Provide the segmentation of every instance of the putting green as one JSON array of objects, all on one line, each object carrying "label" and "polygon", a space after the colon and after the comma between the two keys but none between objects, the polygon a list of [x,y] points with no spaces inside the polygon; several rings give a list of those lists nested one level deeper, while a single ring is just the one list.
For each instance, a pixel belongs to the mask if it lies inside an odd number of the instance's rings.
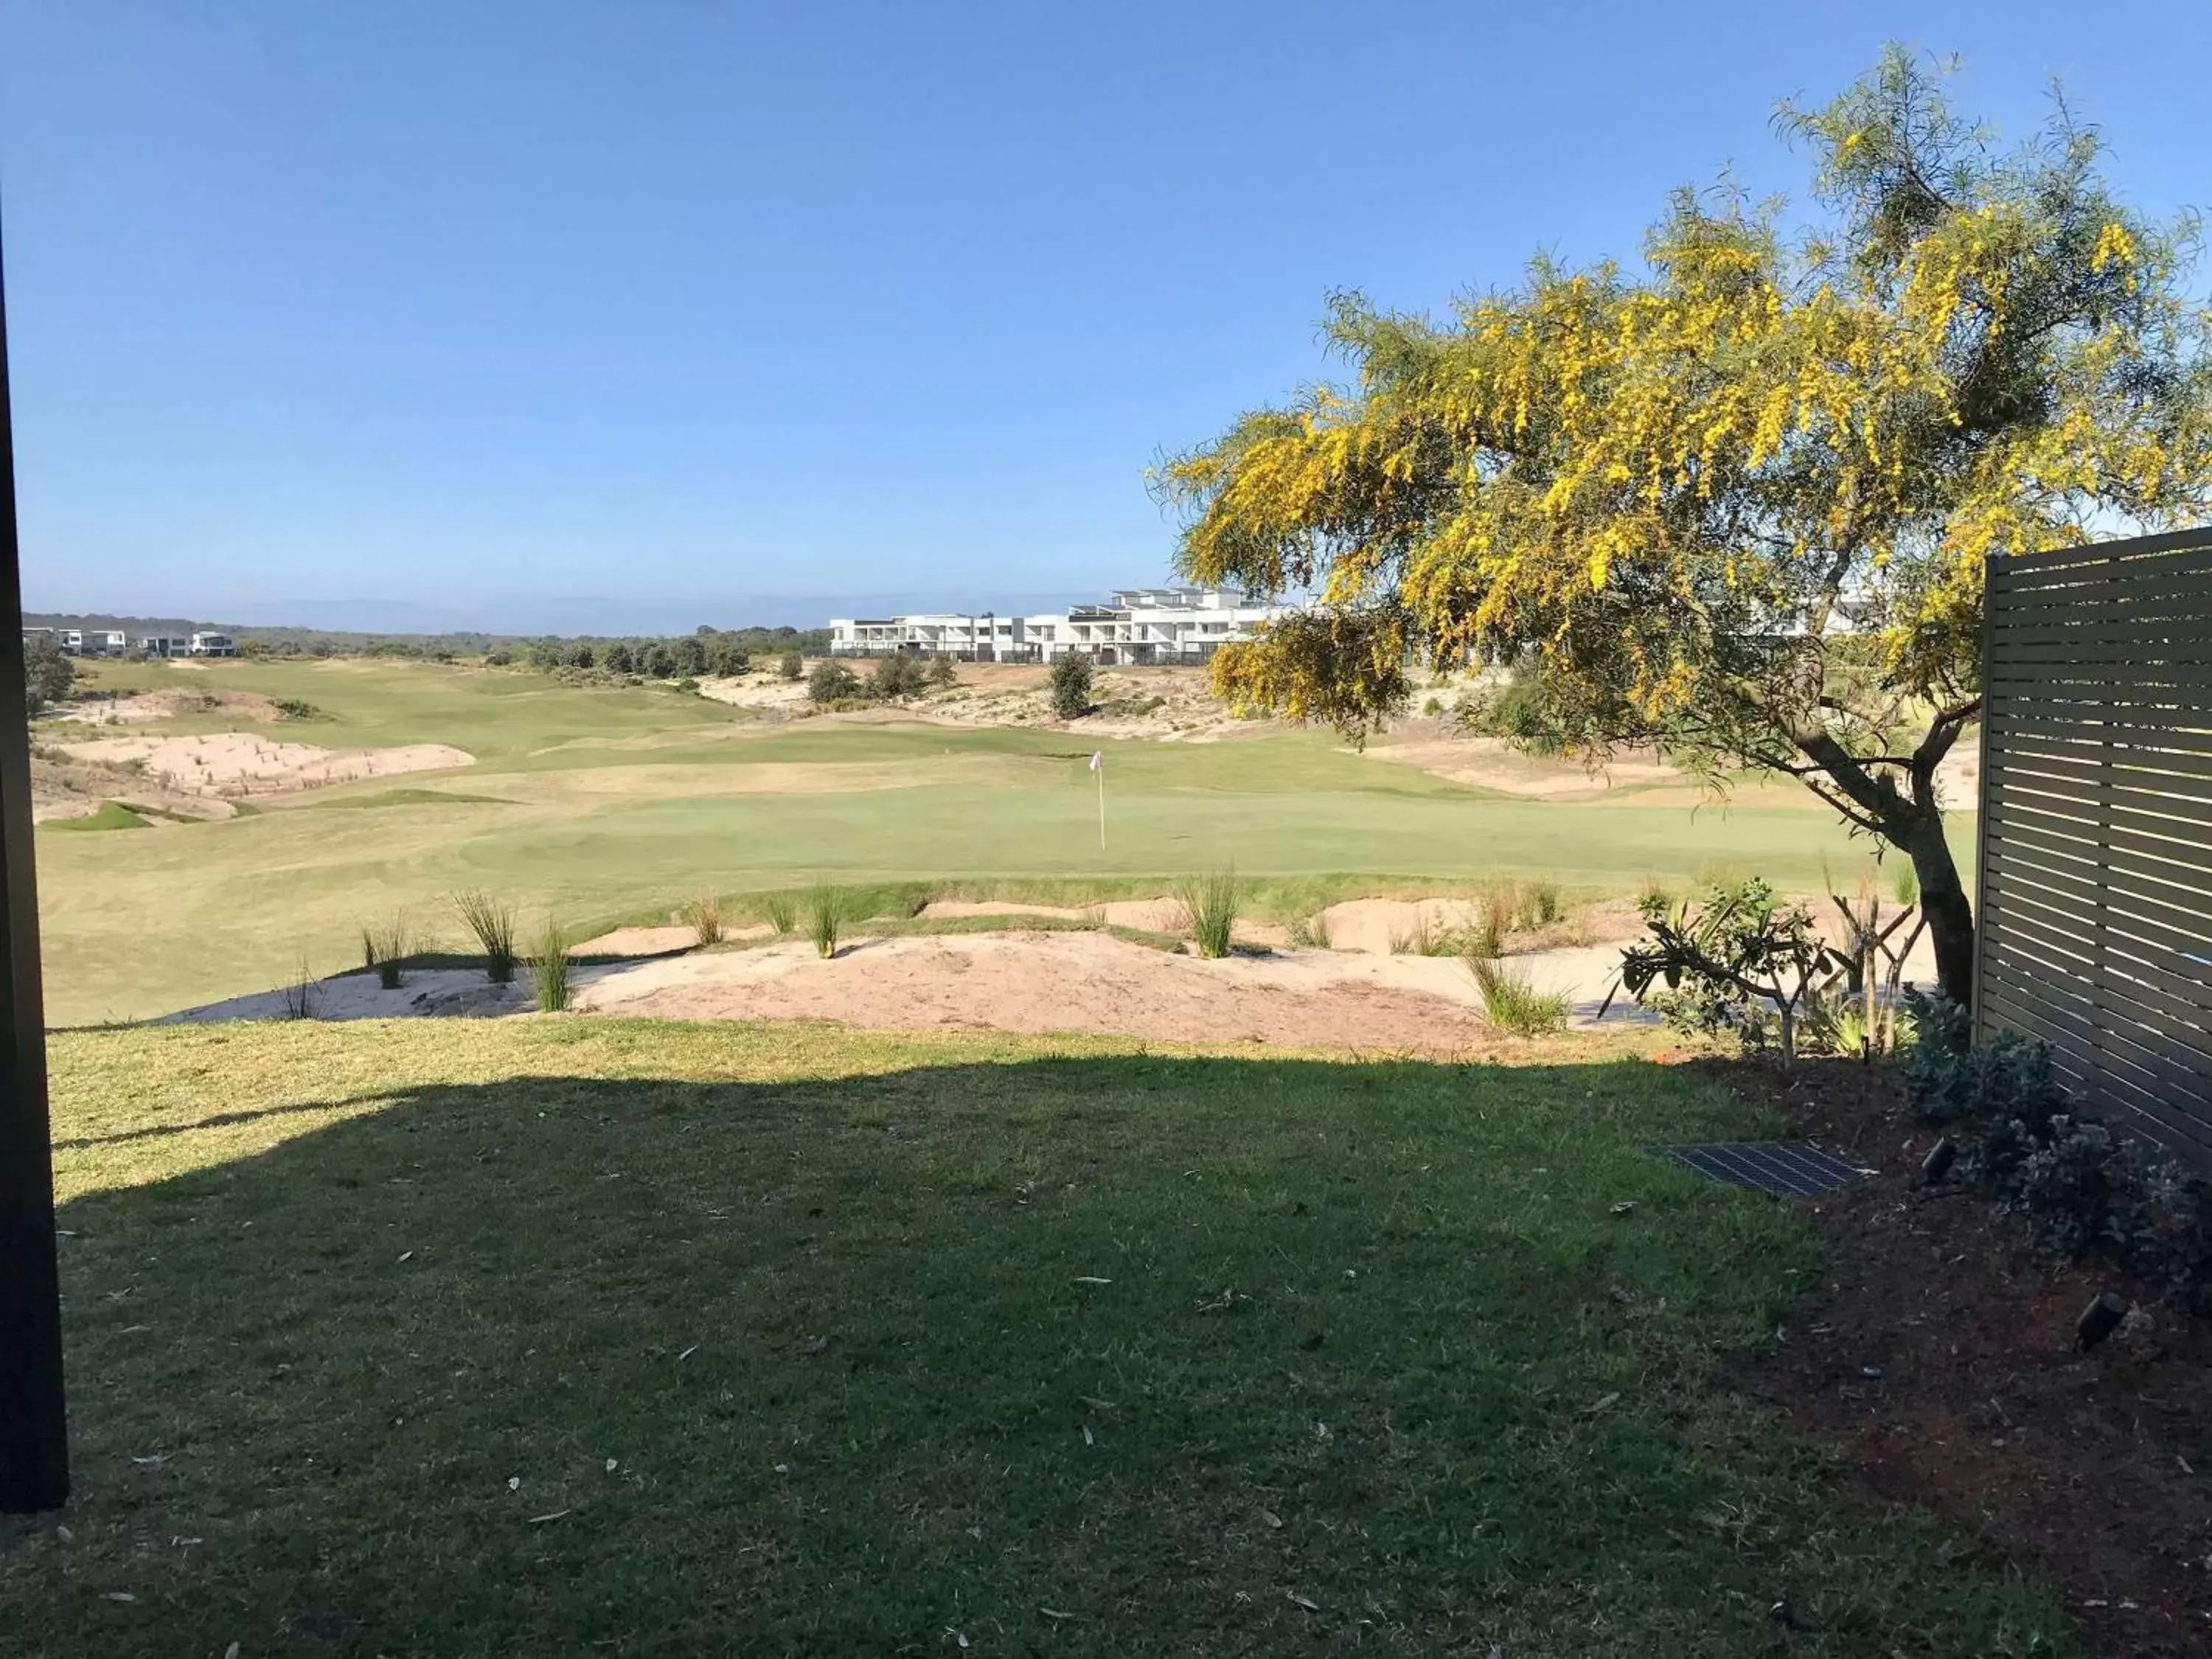
[{"label": "putting green", "polygon": [[[185,684],[306,700],[326,717],[276,728],[287,738],[337,747],[447,743],[477,757],[470,768],[345,785],[240,819],[123,835],[38,836],[49,1013],[57,1024],[139,1018],[350,964],[362,924],[402,905],[444,943],[460,942],[441,896],[477,885],[581,927],[665,910],[701,887],[732,892],[816,879],[955,878],[976,882],[1171,877],[1227,864],[1263,879],[1364,872],[1382,878],[1546,875],[1571,885],[1626,889],[1650,874],[1680,882],[1720,871],[1763,874],[1784,885],[1817,885],[1823,858],[1855,868],[1867,852],[1788,785],[1746,791],[1732,806],[1534,801],[1476,789],[1355,756],[1324,732],[1274,733],[1212,744],[1095,741],[1079,733],[830,720],[772,726],[721,705],[665,690],[567,688],[532,674],[380,661],[114,668],[109,681],[134,690]],[[1092,750],[1104,751],[1108,836],[1101,849]]]}]

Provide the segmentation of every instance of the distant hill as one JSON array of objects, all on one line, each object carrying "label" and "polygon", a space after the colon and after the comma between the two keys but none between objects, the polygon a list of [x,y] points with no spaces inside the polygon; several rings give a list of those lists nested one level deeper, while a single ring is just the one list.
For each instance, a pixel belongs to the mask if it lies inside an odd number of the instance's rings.
[{"label": "distant hill", "polygon": [[[378,654],[409,656],[477,655],[498,647],[516,647],[552,639],[596,644],[616,638],[632,639],[669,636],[575,635],[563,635],[502,634],[461,631],[438,633],[373,633],[305,627],[246,625],[183,617],[87,613],[25,612],[25,626],[123,631],[133,637],[213,630],[229,634],[241,642],[257,641],[280,653],[328,656]],[[735,637],[750,651],[789,650],[819,652],[828,649],[827,629],[800,629],[786,627],[702,630]]]}]

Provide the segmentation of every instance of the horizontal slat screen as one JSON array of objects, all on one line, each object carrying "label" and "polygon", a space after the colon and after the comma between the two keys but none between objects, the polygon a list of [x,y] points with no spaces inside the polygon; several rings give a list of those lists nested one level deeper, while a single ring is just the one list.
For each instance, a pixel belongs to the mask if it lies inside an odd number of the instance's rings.
[{"label": "horizontal slat screen", "polygon": [[2154,1138],[2212,1170],[2212,529],[1991,561],[1988,593],[1976,1024],[1983,1038],[2007,1030],[2047,1042],[2060,1074],[2081,1103],[2118,1127]]}]

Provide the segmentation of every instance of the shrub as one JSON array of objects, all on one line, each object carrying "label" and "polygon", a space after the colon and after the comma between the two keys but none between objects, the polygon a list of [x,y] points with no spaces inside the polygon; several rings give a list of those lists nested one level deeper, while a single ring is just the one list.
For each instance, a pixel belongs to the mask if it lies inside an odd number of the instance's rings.
[{"label": "shrub", "polygon": [[603,658],[604,665],[610,672],[626,676],[636,672],[636,656],[630,645],[625,642],[617,641],[607,647]]},{"label": "shrub", "polygon": [[817,705],[829,706],[857,699],[861,692],[860,682],[845,665],[833,659],[824,659],[817,665],[807,678],[808,697]]},{"label": "shrub", "polygon": [[480,890],[467,890],[452,895],[455,909],[484,953],[487,975],[491,983],[504,984],[512,982],[517,961],[515,915],[511,906]]},{"label": "shrub", "polygon": [[1054,715],[1063,720],[1075,720],[1090,713],[1093,680],[1093,665],[1088,654],[1069,651],[1054,659],[1050,672],[1050,697]]},{"label": "shrub", "polygon": [[1466,937],[1466,951],[1478,957],[1496,957],[1503,953],[1507,937],[1516,925],[1520,902],[1517,890],[1510,885],[1492,888],[1483,894]]},{"label": "shrub", "polygon": [[678,671],[678,664],[674,653],[665,643],[656,641],[643,648],[636,657],[637,670],[647,678],[665,679],[676,678]]},{"label": "shrub", "polygon": [[845,908],[845,896],[839,888],[824,881],[817,881],[809,892],[806,908],[811,935],[820,958],[830,959],[836,956]]},{"label": "shrub", "polygon": [[787,682],[799,682],[805,675],[802,655],[795,650],[785,653],[779,659],[778,672],[781,678]]},{"label": "shrub", "polygon": [[870,695],[880,700],[892,701],[921,694],[927,688],[926,672],[918,659],[900,652],[878,659],[868,688]]},{"label": "shrub", "polygon": [[487,651],[484,659],[485,665],[492,667],[503,667],[512,665],[514,659],[513,653],[506,647],[495,647]]},{"label": "shrub", "polygon": [[1242,896],[1233,869],[1186,878],[1178,886],[1177,896],[1184,912],[1186,922],[1200,957],[1220,958],[1229,954],[1234,923]]},{"label": "shrub", "polygon": [[568,665],[580,669],[591,669],[595,665],[596,655],[593,647],[587,642],[577,642],[567,653]]},{"label": "shrub", "polygon": [[927,676],[933,685],[940,688],[951,687],[957,683],[957,672],[952,657],[946,654],[939,654],[933,659]]},{"label": "shrub", "polygon": [[380,986],[386,989],[398,989],[403,982],[403,963],[412,949],[412,931],[404,911],[396,910],[380,921],[365,925],[362,931],[364,966],[376,972]]},{"label": "shrub", "polygon": [[568,935],[556,919],[549,915],[542,927],[530,959],[537,1004],[541,1012],[554,1012],[568,1010],[572,998],[571,970]]},{"label": "shrub", "polygon": [[1537,991],[1527,973],[1509,968],[1494,958],[1471,953],[1463,958],[1477,985],[1487,1021],[1495,1027],[1526,1038],[1550,1034],[1564,1029],[1568,1020],[1569,1000],[1563,993]]},{"label": "shrub", "polygon": [[276,701],[274,705],[281,720],[305,721],[319,720],[328,717],[324,711],[312,702],[298,698],[282,698]]},{"label": "shrub", "polygon": [[788,892],[780,890],[765,895],[761,902],[763,919],[780,935],[787,934],[795,930],[798,908],[795,897]]},{"label": "shrub", "polygon": [[[1786,1066],[1797,1054],[1799,1023],[1809,1013],[1816,1022],[1822,1011],[1807,1000],[1814,977],[1836,965],[1837,957],[1814,931],[1810,915],[1802,906],[1778,904],[1768,884],[1755,878],[1712,886],[1700,910],[1686,902],[1672,912],[1663,898],[1648,896],[1640,908],[1649,932],[1644,940],[1623,951],[1620,988],[1665,1010],[1671,1025],[1710,1035],[1732,1031],[1746,1052],[1757,1052],[1773,1041]],[[1666,990],[1654,994],[1653,987],[1663,980]]]},{"label": "shrub", "polygon": [[675,682],[675,690],[680,693],[696,695],[700,690],[700,683],[696,678],[687,676]]},{"label": "shrub", "polygon": [[76,675],[76,665],[51,635],[40,635],[26,639],[24,648],[26,682],[28,712],[35,716],[47,706],[67,699],[74,685]]},{"label": "shrub", "polygon": [[712,890],[703,890],[684,903],[681,912],[684,923],[693,929],[697,944],[703,946],[720,942],[726,933],[726,921],[720,897]]},{"label": "shrub", "polygon": [[1289,941],[1294,947],[1325,950],[1330,948],[1330,936],[1326,914],[1318,912],[1310,916],[1293,919],[1287,927]]}]

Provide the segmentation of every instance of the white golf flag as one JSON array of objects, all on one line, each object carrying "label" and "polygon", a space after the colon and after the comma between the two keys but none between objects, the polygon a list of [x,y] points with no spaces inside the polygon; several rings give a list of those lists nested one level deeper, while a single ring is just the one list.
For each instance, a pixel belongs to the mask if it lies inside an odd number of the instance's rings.
[{"label": "white golf flag", "polygon": [[1103,771],[1103,752],[1094,751],[1089,763],[1089,769],[1097,772]]}]

